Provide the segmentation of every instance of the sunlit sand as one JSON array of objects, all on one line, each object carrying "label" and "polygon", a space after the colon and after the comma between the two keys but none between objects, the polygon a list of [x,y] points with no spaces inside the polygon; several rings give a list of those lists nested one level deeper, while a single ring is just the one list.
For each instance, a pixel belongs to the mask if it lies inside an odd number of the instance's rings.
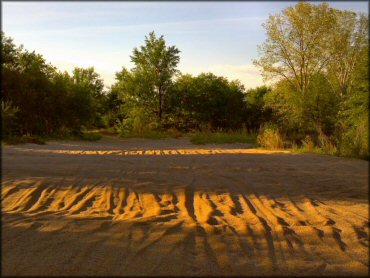
[{"label": "sunlit sand", "polygon": [[69,144],[57,141],[43,146],[26,145],[3,148],[2,218],[3,222],[2,255],[3,275],[221,275],[366,275],[368,271],[369,218],[368,213],[368,161],[315,155],[299,155],[281,151],[265,151],[257,149],[243,149],[240,145],[201,147],[191,146],[185,139],[141,140],[133,150],[136,138],[125,142],[104,140],[100,142]]}]

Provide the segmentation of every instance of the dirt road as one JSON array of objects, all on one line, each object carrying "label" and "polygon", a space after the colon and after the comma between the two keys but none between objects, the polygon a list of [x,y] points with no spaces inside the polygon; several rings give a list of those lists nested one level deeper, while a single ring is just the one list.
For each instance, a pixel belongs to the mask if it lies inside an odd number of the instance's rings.
[{"label": "dirt road", "polygon": [[51,142],[46,145],[30,145],[5,146],[2,150],[2,259],[3,275],[220,275],[337,275],[367,275],[369,266],[368,161],[307,154],[303,155],[255,150],[244,144],[194,146],[186,138],[158,140],[131,139],[124,141],[105,136],[101,141],[92,143],[82,142]]}]

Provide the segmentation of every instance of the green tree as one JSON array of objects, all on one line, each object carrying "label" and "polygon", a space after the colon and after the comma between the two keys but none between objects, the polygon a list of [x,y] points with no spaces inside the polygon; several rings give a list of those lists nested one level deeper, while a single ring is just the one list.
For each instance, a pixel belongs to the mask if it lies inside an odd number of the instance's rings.
[{"label": "green tree", "polygon": [[207,126],[213,129],[237,129],[241,127],[243,118],[244,104],[244,88],[239,81],[233,81],[229,82],[226,78],[217,76],[211,73],[203,73],[195,77],[188,75],[184,75],[177,79],[169,94],[168,103],[169,115],[173,115],[173,121],[175,125],[185,129],[190,129],[199,128]]},{"label": "green tree", "polygon": [[368,16],[363,14],[357,14],[351,11],[345,11],[335,10],[336,18],[336,23],[334,30],[334,34],[330,47],[331,57],[327,67],[328,78],[331,78],[333,86],[338,87],[339,94],[343,98],[347,97],[348,92],[351,88],[354,73],[363,56],[363,51],[367,52],[368,40]]},{"label": "green tree", "polygon": [[[13,106],[19,108],[15,117],[11,117],[11,127],[12,133],[19,135],[50,135],[62,132],[79,132],[85,127],[90,127],[94,125],[100,117],[104,96],[102,91],[104,86],[102,81],[92,68],[84,69],[76,68],[72,76],[65,72],[61,73],[53,66],[45,61],[42,55],[23,49],[22,46],[16,47],[12,39],[7,37],[2,33],[1,44],[2,58],[2,81],[1,85],[2,101],[4,101],[4,105],[11,102]],[[9,128],[9,121],[5,123]]]},{"label": "green tree", "polygon": [[84,94],[85,102],[89,103],[84,105],[86,108],[86,115],[90,114],[91,122],[92,126],[100,127],[104,124],[102,122],[102,118],[104,111],[104,106],[105,96],[103,91],[104,89],[104,85],[103,81],[98,73],[96,73],[94,67],[90,67],[85,69],[76,67],[73,71],[72,80],[75,87],[80,94]]},{"label": "green tree", "polygon": [[263,75],[266,80],[278,78],[279,81],[282,78],[288,81],[296,91],[303,95],[307,93],[308,87],[314,75],[321,71],[327,64],[330,58],[330,53],[329,51],[336,20],[334,11],[325,3],[319,5],[315,5],[304,2],[299,2],[298,4],[287,8],[280,13],[275,15],[271,15],[267,21],[263,26],[267,33],[267,39],[259,48],[260,58],[254,61],[255,65],[261,66]]},{"label": "green tree", "polygon": [[290,7],[275,15],[270,16],[264,26],[267,32],[267,39],[259,48],[261,57],[253,63],[261,67],[265,79],[270,79],[277,82],[273,87],[272,92],[266,95],[266,105],[272,109],[279,125],[292,133],[296,130],[303,137],[305,133],[319,135],[323,132],[328,135],[344,133],[343,127],[339,131],[338,126],[343,125],[338,120],[344,112],[348,110],[347,98],[356,99],[349,91],[353,88],[354,76],[362,57],[368,46],[368,16],[347,11],[341,11],[331,8],[326,3],[315,5],[304,2],[300,2],[294,6]]},{"label": "green tree", "polygon": [[10,101],[8,102],[1,101],[1,106],[2,130],[1,137],[4,138],[14,135],[13,133],[14,131],[14,120],[15,120],[17,115],[16,115],[19,110],[19,108],[18,107],[14,107]]},{"label": "green tree", "polygon": [[120,133],[131,132],[141,132],[147,129],[157,129],[157,99],[154,93],[152,84],[152,79],[150,75],[146,75],[144,71],[133,70],[129,71],[124,67],[120,72],[116,73],[116,78],[117,82],[112,86],[112,90],[117,93],[122,102],[120,109],[120,114],[123,115],[123,119],[116,119]]},{"label": "green tree", "polygon": [[140,51],[138,48],[134,48],[133,53],[130,60],[135,64],[135,68],[133,70],[137,76],[145,76],[146,85],[148,86],[147,90],[153,95],[152,98],[156,98],[158,103],[157,108],[158,118],[161,123],[163,110],[163,100],[167,91],[171,84],[173,76],[178,72],[176,68],[180,60],[179,51],[175,46],[171,46],[167,47],[163,35],[157,38],[153,30],[149,35],[145,37],[145,45],[140,47]]},{"label": "green tree", "polygon": [[351,86],[346,99],[342,104],[342,109],[338,117],[338,123],[337,128],[339,137],[341,142],[340,146],[342,154],[352,156],[370,159],[369,150],[369,100],[370,96],[369,91],[369,82],[368,78],[369,74],[369,58],[367,48],[363,50],[358,64],[353,73],[352,78]]},{"label": "green tree", "polygon": [[244,102],[245,100],[246,109],[244,119],[245,117],[246,126],[248,130],[256,132],[263,123],[269,121],[271,117],[272,112],[270,107],[266,106],[265,101],[265,95],[271,92],[271,88],[265,86],[261,86],[256,88],[250,89],[246,91]]}]

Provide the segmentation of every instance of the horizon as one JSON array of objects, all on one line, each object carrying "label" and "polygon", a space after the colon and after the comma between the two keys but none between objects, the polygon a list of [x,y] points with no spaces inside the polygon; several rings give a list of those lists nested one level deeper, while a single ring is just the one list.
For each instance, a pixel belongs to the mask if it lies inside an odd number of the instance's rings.
[{"label": "horizon", "polygon": [[[265,40],[265,32],[262,26],[270,14],[275,14],[299,1],[283,2],[147,2],[112,2],[108,3],[98,2],[47,2],[41,3],[9,2],[3,1],[3,31],[6,36],[13,38],[16,45],[24,44],[25,49],[41,54],[47,62],[55,66],[61,71],[71,72],[74,67],[94,67],[104,81],[105,88],[115,83],[115,73],[121,70],[123,66],[132,69],[130,58],[134,47],[143,46],[145,37],[153,30],[157,36],[163,35],[167,46],[174,45],[180,50],[180,61],[178,69],[184,74],[198,75],[203,72],[211,72],[219,76],[225,76],[229,81],[237,79],[248,89],[264,85],[259,69],[252,64],[252,60],[258,57],[257,46]],[[327,1],[332,8],[368,13],[368,2],[363,1],[349,2],[335,2]],[[308,1],[317,4],[322,2]]]}]

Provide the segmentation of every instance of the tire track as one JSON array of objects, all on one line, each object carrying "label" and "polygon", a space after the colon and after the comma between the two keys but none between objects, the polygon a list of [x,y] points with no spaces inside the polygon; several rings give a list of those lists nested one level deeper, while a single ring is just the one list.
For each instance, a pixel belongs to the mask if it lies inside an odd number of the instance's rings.
[{"label": "tire track", "polygon": [[[203,273],[224,274],[241,274],[250,269],[248,274],[269,273],[315,273],[328,274],[341,264],[351,263],[360,269],[368,268],[366,257],[361,256],[368,247],[368,222],[363,221],[360,227],[353,213],[341,214],[339,210],[334,211],[329,204],[304,195],[299,200],[291,198],[277,198],[268,194],[261,195],[236,188],[230,192],[211,190],[199,190],[195,184],[196,179],[194,175],[186,187],[168,192],[147,191],[114,187],[106,180],[107,185],[97,184],[84,185],[83,181],[65,186],[66,181],[61,180],[58,184],[45,180],[41,180],[16,186],[10,183],[4,185],[3,201],[5,214],[13,213],[13,217],[4,222],[6,226],[25,224],[22,229],[29,230],[61,231],[67,227],[67,222],[58,227],[48,227],[47,217],[52,213],[56,217],[76,217],[93,221],[103,221],[92,230],[91,237],[95,235],[99,238],[89,250],[82,252],[72,249],[70,261],[73,265],[68,269],[72,274],[78,263],[90,259],[97,261],[105,256],[104,246],[113,240],[105,235],[106,231],[114,230],[116,235],[128,243],[120,244],[127,254],[125,262],[119,269],[131,269],[129,263],[137,262],[141,256],[155,256],[156,250],[170,244],[166,249],[168,253],[157,257],[149,267],[149,273],[162,271],[166,261],[182,261],[184,271],[190,275],[202,274],[204,269],[197,267],[198,262],[212,265],[213,269]],[[18,231],[6,246],[10,245],[22,238],[22,233]],[[27,225],[24,216],[33,217],[33,224]],[[126,232],[121,232],[115,225],[125,225]],[[111,258],[112,264],[119,265],[119,258]],[[89,221],[80,228],[89,230]],[[316,261],[311,266],[307,266],[308,261]],[[94,255],[88,254],[94,250],[98,253]],[[352,216],[347,220],[343,215]]]}]

